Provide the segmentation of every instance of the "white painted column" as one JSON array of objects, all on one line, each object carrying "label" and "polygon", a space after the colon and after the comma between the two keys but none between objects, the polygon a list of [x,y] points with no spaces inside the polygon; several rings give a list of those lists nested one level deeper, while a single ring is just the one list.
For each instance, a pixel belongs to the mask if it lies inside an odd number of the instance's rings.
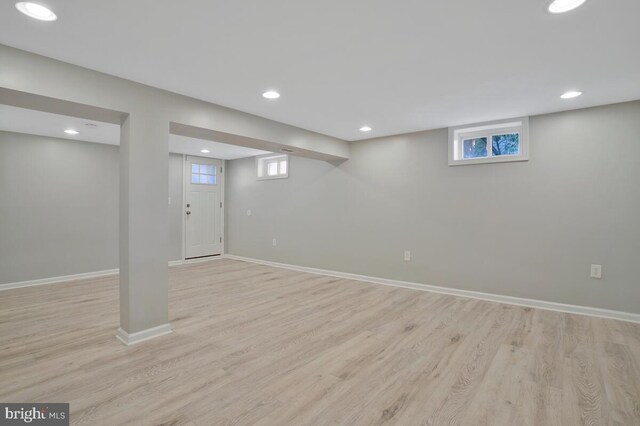
[{"label": "white painted column", "polygon": [[120,289],[120,327],[116,336],[127,345],[171,332],[168,322],[168,187],[168,153],[169,123],[163,118],[145,112],[130,114],[121,126],[120,165],[120,225],[119,229]]}]

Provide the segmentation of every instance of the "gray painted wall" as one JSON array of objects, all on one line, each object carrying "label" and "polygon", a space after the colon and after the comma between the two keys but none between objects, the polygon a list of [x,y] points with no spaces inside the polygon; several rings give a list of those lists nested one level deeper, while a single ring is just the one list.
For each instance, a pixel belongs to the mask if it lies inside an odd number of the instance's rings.
[{"label": "gray painted wall", "polygon": [[118,164],[119,154],[116,146],[82,142],[13,133],[0,132],[0,279],[0,284],[118,268],[118,191],[119,173]]},{"label": "gray painted wall", "polygon": [[[119,154],[116,146],[0,131],[0,284],[105,270],[118,268],[118,206]],[[169,260],[181,260],[182,244],[181,210],[182,192],[182,155],[170,153],[169,166],[169,194],[173,201],[169,208]]]},{"label": "gray painted wall", "polygon": [[[448,167],[447,162],[447,131],[443,129],[357,142],[351,144],[351,159],[336,167],[320,161],[292,156],[288,179],[256,181],[254,159],[227,161],[226,219],[227,253],[286,263],[476,291],[640,313],[640,142],[640,102],[635,102],[533,117],[530,122],[530,158],[529,162]],[[603,264],[604,278],[598,281],[589,278],[591,263]],[[403,262],[403,250],[412,250],[412,262]],[[277,238],[277,247],[272,247],[272,238]]]}]

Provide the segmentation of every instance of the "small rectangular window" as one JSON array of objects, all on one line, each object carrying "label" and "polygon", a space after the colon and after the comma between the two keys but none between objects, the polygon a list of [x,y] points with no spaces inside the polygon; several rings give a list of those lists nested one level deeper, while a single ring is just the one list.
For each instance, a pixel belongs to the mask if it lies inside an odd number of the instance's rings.
[{"label": "small rectangular window", "polygon": [[217,171],[217,167],[214,165],[202,164],[198,164],[192,163],[191,172],[191,183],[193,184],[216,185],[217,181],[216,177]]},{"label": "small rectangular window", "polygon": [[257,178],[261,180],[266,179],[288,178],[288,155],[281,155],[267,154],[267,155],[256,157]]},{"label": "small rectangular window", "polygon": [[465,139],[464,138],[463,143],[464,158],[478,158],[487,157],[487,140],[486,136],[481,138]]},{"label": "small rectangular window", "polygon": [[528,117],[505,120],[449,128],[449,165],[457,165],[528,160]]}]

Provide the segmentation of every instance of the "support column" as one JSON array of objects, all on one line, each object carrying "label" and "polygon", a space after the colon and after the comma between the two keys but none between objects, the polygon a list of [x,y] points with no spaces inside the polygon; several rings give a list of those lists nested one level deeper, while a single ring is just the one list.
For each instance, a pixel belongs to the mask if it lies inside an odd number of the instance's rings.
[{"label": "support column", "polygon": [[168,186],[168,154],[169,122],[150,113],[132,113],[126,118],[121,127],[120,153],[119,238],[120,298],[120,325],[116,337],[128,345],[172,332],[168,320]]}]

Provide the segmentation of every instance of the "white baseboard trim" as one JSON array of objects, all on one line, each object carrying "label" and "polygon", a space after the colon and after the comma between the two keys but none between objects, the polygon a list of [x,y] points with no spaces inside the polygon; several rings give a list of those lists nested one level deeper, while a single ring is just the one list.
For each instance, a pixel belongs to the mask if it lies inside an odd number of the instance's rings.
[{"label": "white baseboard trim", "polygon": [[191,264],[200,263],[219,260],[225,257],[224,256],[223,254],[219,254],[221,255],[216,255],[207,257],[191,259],[188,259],[184,260],[183,264]]},{"label": "white baseboard trim", "polygon": [[71,275],[54,277],[18,282],[4,284],[0,284],[0,291],[18,288],[36,286],[48,284],[52,284],[71,281],[115,275],[119,273],[119,269],[112,269],[108,270],[98,271],[93,272],[76,274]]},{"label": "white baseboard trim", "polygon": [[199,263],[213,261],[222,259],[225,256],[222,254],[218,255],[216,255],[200,258],[199,258],[180,260],[169,261],[169,267],[173,266],[177,266],[181,265]]},{"label": "white baseboard trim", "polygon": [[124,330],[122,328],[118,328],[116,335],[116,338],[124,344],[128,346],[143,342],[157,337],[171,333],[173,331],[169,323],[151,328],[137,332],[133,333],[128,333]]},{"label": "white baseboard trim", "polygon": [[[0,291],[19,288],[59,283],[84,279],[102,277],[116,275],[119,273],[119,269],[112,269],[108,270],[99,271],[62,276],[31,280],[4,284],[0,284]],[[187,264],[203,262],[222,258],[222,255],[211,258],[187,260],[176,260],[167,262],[169,267]]]},{"label": "white baseboard trim", "polygon": [[560,312],[593,316],[630,322],[640,323],[640,314],[575,305],[509,296],[450,288],[396,280],[367,276],[349,273],[280,263],[227,254],[225,258],[282,268],[304,272],[354,280],[391,286],[458,296],[488,301]]}]

